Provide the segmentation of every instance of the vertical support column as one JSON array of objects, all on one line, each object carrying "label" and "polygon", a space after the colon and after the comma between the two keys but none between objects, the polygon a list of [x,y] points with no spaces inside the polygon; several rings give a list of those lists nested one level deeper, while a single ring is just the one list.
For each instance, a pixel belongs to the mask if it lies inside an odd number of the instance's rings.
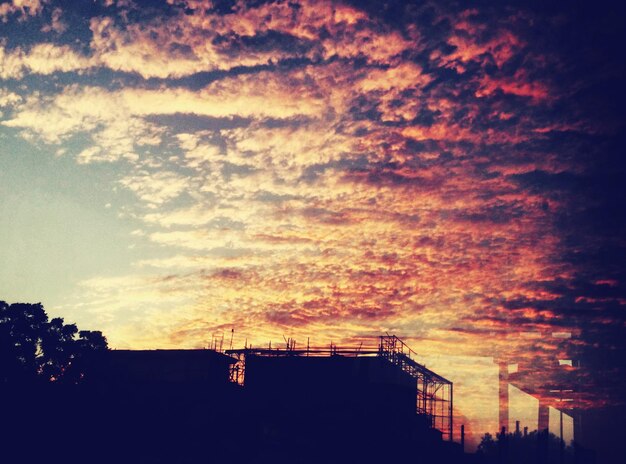
[{"label": "vertical support column", "polygon": [[461,444],[461,448],[464,453],[465,439],[465,433],[464,424],[462,424],[460,430]]},{"label": "vertical support column", "polygon": [[500,362],[499,365],[499,425],[500,429],[504,428],[508,429],[509,415],[508,374],[508,363],[504,362]]},{"label": "vertical support column", "polygon": [[549,406],[544,402],[540,398],[539,402],[538,419],[538,431],[543,431],[549,429]]},{"label": "vertical support column", "polygon": [[450,383],[449,388],[449,427],[450,441],[453,441],[453,387],[453,383]]},{"label": "vertical support column", "polygon": [[582,412],[577,409],[572,416],[573,418],[573,439],[579,444],[583,439],[583,431]]},{"label": "vertical support column", "polygon": [[560,464],[564,464],[564,453],[565,443],[563,437],[563,414],[562,410],[559,410],[560,420],[560,441],[559,446],[560,454],[559,452],[560,458]]}]

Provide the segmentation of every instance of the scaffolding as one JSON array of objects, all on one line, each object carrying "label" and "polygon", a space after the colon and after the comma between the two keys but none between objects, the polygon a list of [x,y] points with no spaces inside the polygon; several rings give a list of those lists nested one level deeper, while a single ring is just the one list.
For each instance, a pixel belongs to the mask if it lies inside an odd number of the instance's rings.
[{"label": "scaffolding", "polygon": [[431,426],[441,431],[443,436],[449,440],[453,441],[453,383],[425,367],[414,359],[418,355],[400,339],[394,335],[380,336],[379,355],[386,359],[391,363],[397,366],[416,380],[416,410],[418,414],[424,415],[430,419]]},{"label": "scaffolding", "polygon": [[339,348],[332,343],[326,348],[312,348],[307,345],[306,349],[296,349],[296,342],[292,339],[286,340],[286,349],[271,348],[271,343],[268,348],[258,348],[246,347],[242,349],[233,349],[225,350],[226,354],[231,355],[236,361],[231,365],[230,376],[230,381],[241,386],[245,385],[246,355],[269,356],[293,356],[316,357],[341,356],[377,356],[384,359],[412,377],[416,382],[416,412],[428,419],[430,426],[440,431],[444,439],[453,440],[453,383],[432,371],[416,361],[417,354],[400,339],[394,335],[387,334],[379,337],[378,350],[363,350],[361,345],[357,348]]}]

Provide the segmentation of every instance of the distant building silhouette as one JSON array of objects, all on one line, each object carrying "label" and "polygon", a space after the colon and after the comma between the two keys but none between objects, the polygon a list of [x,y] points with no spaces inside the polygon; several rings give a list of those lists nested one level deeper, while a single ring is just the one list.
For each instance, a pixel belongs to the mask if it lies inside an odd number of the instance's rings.
[{"label": "distant building silhouette", "polygon": [[541,431],[548,430],[556,424],[550,424],[549,411],[551,407],[558,411],[560,418],[560,437],[563,437],[563,413],[567,412],[572,419],[574,431],[574,438],[579,439],[580,431],[580,425],[576,417],[576,403],[574,399],[576,393],[567,382],[545,385],[538,387],[532,385],[536,383],[537,376],[549,379],[557,379],[562,370],[556,358],[553,363],[539,366],[529,366],[522,363],[515,363],[517,367],[514,372],[510,371],[511,363],[507,361],[498,361],[499,373],[499,428],[504,427],[508,432],[510,423],[509,410],[509,384],[538,400],[537,419],[537,426],[536,430]]}]

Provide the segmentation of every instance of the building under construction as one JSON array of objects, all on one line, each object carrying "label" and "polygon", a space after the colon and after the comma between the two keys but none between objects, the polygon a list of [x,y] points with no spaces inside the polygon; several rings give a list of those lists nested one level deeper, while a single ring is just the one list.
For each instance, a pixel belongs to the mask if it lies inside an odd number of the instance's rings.
[{"label": "building under construction", "polygon": [[231,369],[231,381],[245,387],[255,394],[293,405],[302,404],[302,398],[328,405],[341,401],[351,402],[361,410],[370,412],[383,411],[387,414],[417,416],[430,428],[438,431],[448,442],[453,440],[453,383],[415,361],[416,354],[400,339],[393,335],[380,336],[377,350],[365,350],[331,345],[327,348],[316,348],[296,349],[295,341],[288,339],[285,349],[264,349],[247,347],[243,349],[226,350],[226,354],[233,356],[236,360]]},{"label": "building under construction", "polygon": [[413,462],[462,462],[462,448],[453,442],[453,384],[416,361],[414,352],[398,337],[387,335],[379,338],[378,348],[371,350],[335,346],[297,349],[294,340],[288,340],[283,349],[249,348],[225,351],[237,361],[231,367],[231,381],[242,386],[251,405],[250,410],[259,430],[257,448],[262,451],[255,457],[263,461],[291,461],[293,456],[308,456],[303,462],[374,462],[380,460],[409,458]]},{"label": "building under construction", "polygon": [[[89,404],[99,404],[98,414],[104,424],[116,423],[100,432],[134,453],[133,462],[206,462],[207,455],[211,462],[246,463],[320,463],[373,462],[381,460],[410,458],[406,462],[464,462],[461,447],[453,442],[452,427],[453,390],[451,382],[417,362],[415,353],[396,336],[385,335],[371,350],[334,346],[298,349],[292,339],[282,348],[251,348],[221,350],[217,343],[212,350],[155,350],[137,351],[115,350],[106,352],[92,378],[98,400],[88,390]],[[101,462],[117,462],[115,446],[107,448]]]}]

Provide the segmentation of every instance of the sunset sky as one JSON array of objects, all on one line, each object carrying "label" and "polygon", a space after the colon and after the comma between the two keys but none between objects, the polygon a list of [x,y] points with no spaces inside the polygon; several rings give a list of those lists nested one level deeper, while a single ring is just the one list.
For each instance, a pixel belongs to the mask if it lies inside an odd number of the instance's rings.
[{"label": "sunset sky", "polygon": [[470,2],[346,1],[16,0],[0,2],[0,300],[42,302],[48,312],[86,329],[103,330],[113,348],[202,347],[234,328],[235,345],[281,343],[284,335],[305,343],[356,343],[387,331],[405,338],[428,363],[472,394],[471,378],[484,364],[497,393],[497,360],[534,366],[542,375],[528,377],[529,389],[565,384],[576,391],[577,406],[596,409],[622,402],[625,382],[626,242],[624,83],[625,10],[608,2]]}]

